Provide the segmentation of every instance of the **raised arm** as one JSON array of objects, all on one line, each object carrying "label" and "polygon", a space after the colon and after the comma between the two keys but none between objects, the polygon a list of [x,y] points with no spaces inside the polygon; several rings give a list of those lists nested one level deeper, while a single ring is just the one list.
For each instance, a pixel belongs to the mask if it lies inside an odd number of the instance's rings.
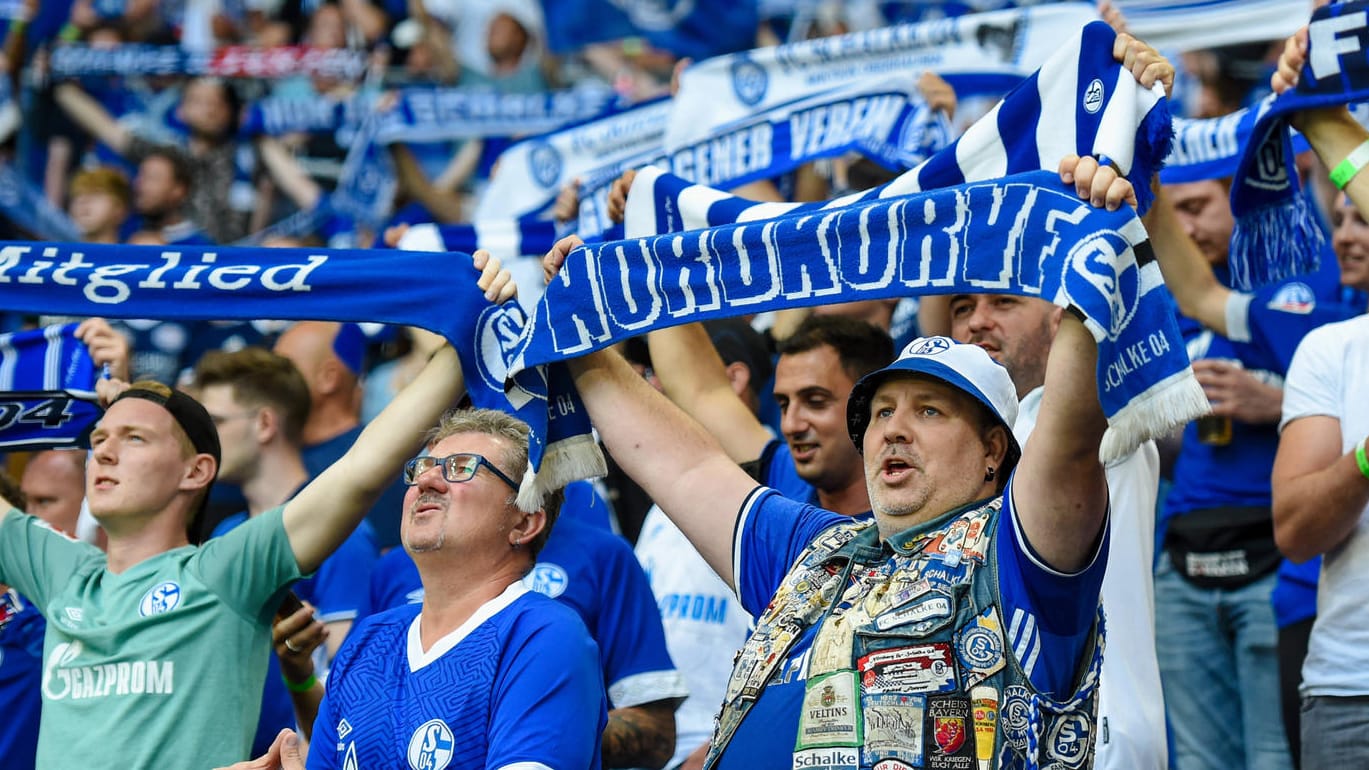
[{"label": "raised arm", "polygon": [[305,171],[290,153],[280,140],[270,137],[261,137],[256,142],[259,155],[271,178],[276,184],[300,209],[311,210],[317,205],[322,195],[322,189]]},{"label": "raised arm", "polygon": [[77,85],[70,83],[64,83],[57,86],[54,92],[55,100],[71,118],[75,122],[85,131],[121,155],[128,153],[132,138],[131,132],[123,126],[97,101]]},{"label": "raised arm", "polygon": [[701,425],[692,419],[638,376],[620,355],[611,351],[600,351],[569,362],[576,387],[603,442],[618,463],[671,518],[720,577],[733,586],[731,555],[734,526],[741,503],[756,485]]},{"label": "raised arm", "polygon": [[[347,453],[319,475],[284,507],[284,527],[302,573],[313,572],[349,535],[386,486],[399,474],[402,465],[419,448],[423,434],[464,390],[464,381],[457,355],[448,344],[437,350],[422,371],[369,423]],[[512,296],[515,285],[498,260],[478,251],[473,262],[481,272],[478,283],[491,301],[502,301]]]},{"label": "raised arm", "polygon": [[1174,205],[1162,186],[1156,185],[1154,204],[1143,220],[1167,287],[1171,291],[1182,314],[1197,321],[1222,336],[1229,336],[1225,310],[1233,292],[1218,281],[1211,267],[1192,238],[1184,229],[1175,212]]},{"label": "raised arm", "polygon": [[773,437],[733,389],[725,364],[717,352],[702,324],[693,323],[648,333],[647,338],[653,368],[666,395],[687,414],[709,431],[734,461],[742,463],[757,459]]},{"label": "raised arm", "polygon": [[[1292,118],[1293,126],[1301,131],[1328,169],[1334,169],[1358,147],[1369,139],[1369,132],[1351,117],[1344,105],[1295,113]],[[1304,27],[1287,39],[1276,70],[1271,79],[1271,87],[1278,94],[1296,87],[1307,56],[1308,28]],[[1369,174],[1356,173],[1343,188],[1363,216],[1369,216]]]},{"label": "raised arm", "polygon": [[1027,541],[1049,566],[1064,572],[1074,572],[1087,566],[1106,518],[1107,488],[1104,468],[1099,459],[1099,448],[1107,423],[1098,399],[1096,374],[1097,348],[1093,337],[1075,316],[1065,313],[1050,350],[1039,417],[1015,475],[1013,504]]}]

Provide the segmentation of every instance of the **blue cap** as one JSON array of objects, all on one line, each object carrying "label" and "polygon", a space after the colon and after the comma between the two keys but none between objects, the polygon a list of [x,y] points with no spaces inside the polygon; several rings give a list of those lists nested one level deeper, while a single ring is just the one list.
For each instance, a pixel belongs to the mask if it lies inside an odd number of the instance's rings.
[{"label": "blue cap", "polygon": [[1006,369],[976,345],[958,343],[947,337],[921,337],[908,344],[892,364],[861,379],[853,388],[848,399],[847,412],[848,431],[857,448],[863,451],[863,438],[871,417],[870,405],[877,388],[892,376],[902,374],[915,374],[930,377],[958,389],[983,405],[1007,431],[1010,444],[1003,471],[1010,470],[1020,457],[1021,451],[1012,432],[1019,406],[1015,387]]}]

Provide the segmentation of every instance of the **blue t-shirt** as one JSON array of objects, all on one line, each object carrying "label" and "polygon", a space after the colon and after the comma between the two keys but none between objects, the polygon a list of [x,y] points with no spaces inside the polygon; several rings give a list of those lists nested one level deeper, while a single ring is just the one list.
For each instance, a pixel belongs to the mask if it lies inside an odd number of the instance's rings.
[{"label": "blue t-shirt", "polygon": [[534,592],[510,590],[483,606],[467,624],[423,651],[417,633],[419,606],[409,605],[368,618],[355,627],[335,660],[315,725],[307,766],[312,770],[348,767],[488,770],[524,762],[577,770],[601,767],[600,738],[607,720],[605,698],[593,642],[574,612]]},{"label": "blue t-shirt", "polygon": [[[370,574],[378,559],[378,550],[374,534],[367,522],[362,521],[340,547],[324,561],[313,575],[296,582],[291,589],[301,598],[314,606],[321,622],[330,622],[356,619],[365,602],[369,590]],[[278,658],[274,652],[269,656],[260,717],[253,741],[252,756],[260,756],[265,753],[281,729],[295,726],[296,721],[291,698],[284,684]],[[226,518],[215,527],[211,537],[222,536],[248,520],[246,511]]]},{"label": "blue t-shirt", "polygon": [[0,593],[0,614],[13,613],[7,623],[0,622],[0,703],[4,703],[0,726],[0,766],[8,770],[26,770],[34,767],[41,709],[41,678],[43,645],[46,623],[36,607],[12,590]]},{"label": "blue t-shirt", "polygon": [[[397,472],[392,481],[383,491],[366,516],[380,549],[388,549],[399,545],[400,522],[403,512],[405,489],[401,476]],[[311,477],[315,477],[343,456],[361,434],[363,428],[359,425],[331,439],[305,448],[301,452],[305,466]]]},{"label": "blue t-shirt", "polygon": [[1322,558],[1319,556],[1299,564],[1286,559],[1280,563],[1274,588],[1271,595],[1276,624],[1281,629],[1296,623],[1314,618],[1317,612],[1317,594]]},{"label": "blue t-shirt", "polygon": [[[1280,386],[1296,347],[1306,333],[1323,324],[1358,315],[1353,308],[1341,304],[1337,270],[1331,265],[1328,269],[1260,289],[1251,295],[1241,323],[1227,330],[1233,339],[1224,338],[1181,316],[1179,322],[1192,360],[1223,358],[1239,360],[1244,368],[1268,383]],[[1227,507],[1268,507],[1272,504],[1269,479],[1278,443],[1277,425],[1233,422],[1232,440],[1219,447],[1198,442],[1196,421],[1185,426],[1181,450],[1175,466],[1173,484],[1165,502],[1165,518],[1197,510]]]},{"label": "blue t-shirt", "polygon": [[[620,537],[583,521],[570,505],[571,500],[582,500],[585,496],[568,494],[566,504],[532,571],[522,581],[527,588],[555,599],[575,610],[599,647],[602,674],[613,708],[624,708],[687,695],[687,690],[669,655],[659,611],[646,576],[630,546]],[[379,612],[424,600],[420,577],[412,558],[402,548],[389,551],[377,564],[371,578],[370,611]]]},{"label": "blue t-shirt", "polygon": [[789,499],[816,505],[818,501],[817,489],[798,475],[789,445],[783,440],[773,439],[764,447],[760,460],[761,477],[757,480],[763,485],[774,489]]},{"label": "blue t-shirt", "polygon": [[[1040,564],[1019,535],[1008,495],[993,538],[997,557],[1001,615],[1005,621],[1006,642],[1038,691],[1067,697],[1074,685],[1081,655],[1089,642],[1107,559],[1106,535],[1092,564],[1075,575],[1063,575]],[[760,617],[796,559],[824,530],[851,520],[847,517],[790,500],[772,490],[758,488],[743,504],[735,537],[737,590],[745,610]],[[819,624],[812,625],[799,637],[731,738],[717,765],[720,770],[775,768],[790,770],[804,692],[808,653]]]}]

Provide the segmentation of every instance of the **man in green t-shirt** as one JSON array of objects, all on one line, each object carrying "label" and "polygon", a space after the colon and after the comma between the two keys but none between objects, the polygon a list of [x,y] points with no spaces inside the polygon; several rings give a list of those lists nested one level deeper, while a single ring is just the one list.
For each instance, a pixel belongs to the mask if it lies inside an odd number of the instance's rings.
[{"label": "man in green t-shirt", "polygon": [[[254,518],[227,535],[197,547],[187,543],[187,525],[199,511],[216,476],[220,450],[215,426],[203,406],[187,395],[153,382],[101,384],[110,406],[91,435],[92,451],[86,474],[87,504],[108,535],[108,553],[59,533],[0,499],[0,577],[30,599],[48,619],[42,678],[43,707],[37,761],[39,768],[148,767],[222,766],[246,758],[256,724],[269,651],[271,618],[290,582],[313,571],[350,534],[378,495],[422,442],[422,434],[465,388],[456,352],[445,346],[359,437],[351,449],[285,505]],[[487,295],[511,296],[514,286],[497,261],[482,254],[474,259]]]}]

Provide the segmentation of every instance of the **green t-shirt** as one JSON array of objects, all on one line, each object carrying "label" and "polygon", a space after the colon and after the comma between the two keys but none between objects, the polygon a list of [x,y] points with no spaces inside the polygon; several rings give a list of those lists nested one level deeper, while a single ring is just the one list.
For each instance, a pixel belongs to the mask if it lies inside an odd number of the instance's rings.
[{"label": "green t-shirt", "polygon": [[126,767],[212,768],[246,759],[256,726],[270,650],[270,623],[283,589],[301,574],[285,533],[281,509],[274,509],[201,546],[185,546],[154,556],[117,575],[108,571],[105,555],[99,549],[57,533],[41,521],[12,509],[0,516],[0,581],[11,585],[40,608],[47,620],[42,681],[43,705],[36,766],[46,768]]}]

